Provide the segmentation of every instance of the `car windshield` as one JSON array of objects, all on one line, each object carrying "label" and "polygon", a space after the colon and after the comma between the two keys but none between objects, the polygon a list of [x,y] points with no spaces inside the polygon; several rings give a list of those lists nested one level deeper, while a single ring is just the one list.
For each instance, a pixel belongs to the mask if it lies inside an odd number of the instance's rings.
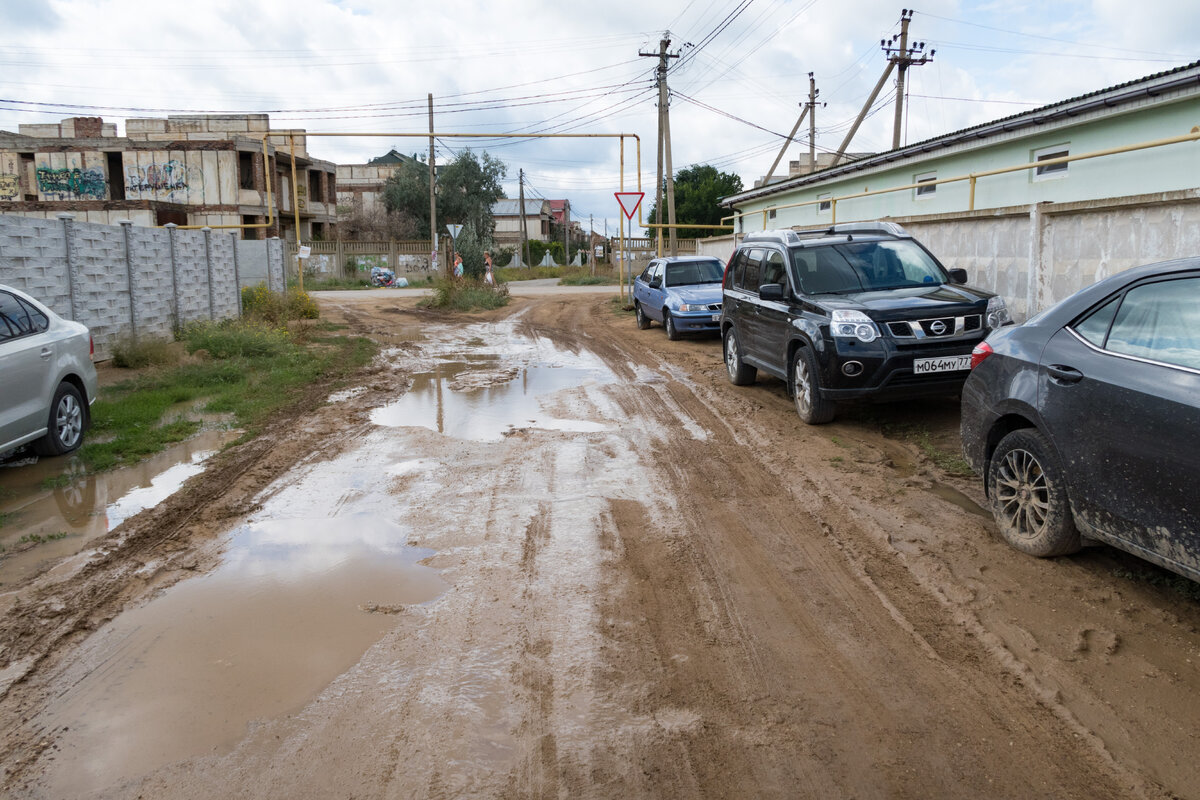
[{"label": "car windshield", "polygon": [[868,240],[806,248],[798,247],[791,250],[793,273],[797,284],[805,294],[846,293],[917,286],[939,285],[947,282],[948,277],[938,264],[919,246],[908,240]]},{"label": "car windshield", "polygon": [[673,287],[700,284],[718,283],[722,281],[724,268],[723,264],[716,260],[705,260],[701,261],[692,261],[668,264],[666,268],[665,285]]}]

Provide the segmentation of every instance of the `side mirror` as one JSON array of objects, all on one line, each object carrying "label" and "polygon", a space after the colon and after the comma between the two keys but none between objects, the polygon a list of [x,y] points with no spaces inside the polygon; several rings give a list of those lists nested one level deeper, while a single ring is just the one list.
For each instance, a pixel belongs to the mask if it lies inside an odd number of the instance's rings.
[{"label": "side mirror", "polygon": [[961,268],[957,269],[948,270],[951,281],[956,284],[966,284],[968,279],[966,270]]},{"label": "side mirror", "polygon": [[759,298],[765,301],[782,301],[784,298],[784,287],[780,284],[776,283],[774,284],[765,284],[759,287]]},{"label": "side mirror", "polygon": [[649,286],[654,289],[659,289],[662,285],[662,278],[658,276],[654,276],[649,282]]}]

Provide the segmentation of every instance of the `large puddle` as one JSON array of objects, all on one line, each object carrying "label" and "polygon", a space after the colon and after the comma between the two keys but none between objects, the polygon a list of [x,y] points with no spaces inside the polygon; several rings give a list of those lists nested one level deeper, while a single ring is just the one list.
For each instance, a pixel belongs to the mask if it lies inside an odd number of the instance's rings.
[{"label": "large puddle", "polygon": [[51,787],[56,796],[76,796],[181,758],[226,748],[240,740],[250,721],[294,712],[358,660],[366,649],[395,624],[393,614],[436,597],[445,587],[435,571],[416,563],[433,552],[405,546],[406,532],[375,514],[354,514],[332,518],[266,520],[245,525],[233,533],[223,564],[214,572],[176,585],[153,602],[119,616],[95,639],[47,718],[48,727],[62,732]]},{"label": "large puddle", "polygon": [[45,566],[75,554],[131,516],[147,508],[153,507],[177,491],[188,478],[203,471],[205,460],[238,435],[237,431],[209,430],[132,466],[100,474],[85,475],[75,458],[50,458],[31,463],[22,460],[0,465],[0,513],[5,516],[0,538],[5,558],[0,562],[0,591],[41,571]]}]

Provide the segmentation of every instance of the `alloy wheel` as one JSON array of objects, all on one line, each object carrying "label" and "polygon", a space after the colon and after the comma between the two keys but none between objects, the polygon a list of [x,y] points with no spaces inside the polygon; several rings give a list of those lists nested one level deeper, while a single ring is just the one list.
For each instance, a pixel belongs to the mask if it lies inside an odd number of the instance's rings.
[{"label": "alloy wheel", "polygon": [[65,394],[61,399],[56,409],[55,426],[57,437],[62,446],[69,449],[74,447],[82,434],[82,424],[83,418],[81,405],[73,394]]},{"label": "alloy wheel", "polygon": [[1013,449],[1004,455],[994,480],[995,508],[1012,531],[1023,538],[1033,538],[1039,535],[1045,527],[1051,509],[1050,490],[1042,465],[1032,453],[1023,449]]}]

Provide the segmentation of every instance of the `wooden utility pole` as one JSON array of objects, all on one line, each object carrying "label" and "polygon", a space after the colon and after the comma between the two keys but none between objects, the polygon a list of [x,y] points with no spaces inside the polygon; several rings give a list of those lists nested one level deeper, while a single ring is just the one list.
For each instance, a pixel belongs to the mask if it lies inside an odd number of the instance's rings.
[{"label": "wooden utility pole", "polygon": [[[668,59],[679,58],[679,53],[671,54],[667,52],[671,40],[664,36],[660,41],[660,50],[656,53],[643,53],[639,51],[639,56],[659,58],[659,64],[656,70],[656,79],[659,92],[658,115],[658,138],[655,206],[657,223],[661,224],[663,219],[664,155],[665,159],[668,212],[670,225],[675,225],[674,186],[671,162],[667,74]],[[677,255],[677,237],[675,228],[669,229],[670,246],[672,256]],[[661,239],[661,227],[657,238]]]},{"label": "wooden utility pole", "polygon": [[523,168],[519,170],[519,193],[522,258],[526,267],[532,267],[533,265],[529,263],[530,259],[527,237],[527,229],[525,209],[525,198],[523,184]]},{"label": "wooden utility pole", "polygon": [[[924,47],[924,42],[920,42],[910,49],[907,45],[908,22],[911,18],[912,10],[902,9],[901,23],[902,29],[900,37],[901,45],[899,49],[890,46],[897,41],[897,37],[887,40],[881,40],[881,48],[889,55],[888,64],[875,87],[863,106],[855,122],[840,146],[832,161],[831,167],[839,163],[847,148],[890,74],[899,66],[902,75],[909,66],[925,64],[931,61],[936,51],[931,50],[928,56],[916,56]],[[897,93],[896,120],[894,124],[893,149],[899,148],[900,121],[903,113],[903,78],[901,78]]]},{"label": "wooden utility pole", "polygon": [[564,236],[564,267],[568,265],[570,261],[569,246],[569,201],[564,198],[563,214]]},{"label": "wooden utility pole", "polygon": [[[430,235],[431,249],[434,254],[438,252],[438,242],[436,212],[436,180],[434,127],[432,94],[428,93],[429,143],[429,157],[428,161],[430,202]],[[398,276],[398,265],[388,265]]]}]

